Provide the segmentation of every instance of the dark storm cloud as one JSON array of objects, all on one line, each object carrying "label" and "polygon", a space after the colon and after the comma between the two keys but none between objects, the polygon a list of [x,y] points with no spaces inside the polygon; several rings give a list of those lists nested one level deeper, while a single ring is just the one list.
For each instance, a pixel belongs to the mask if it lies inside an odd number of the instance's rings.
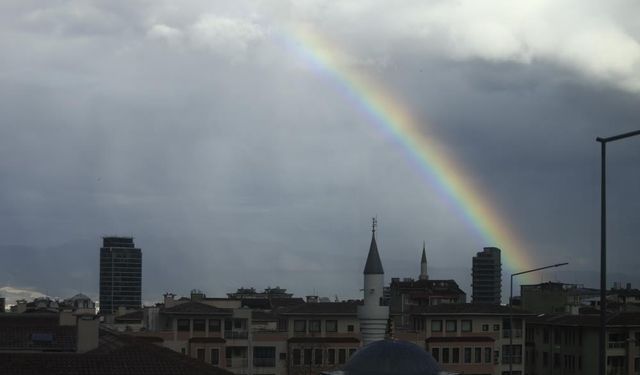
[{"label": "dark storm cloud", "polygon": [[[422,240],[426,240],[432,276],[457,278],[466,291],[472,254],[487,245],[409,161],[407,152],[378,132],[331,81],[282,48],[277,35],[295,21],[305,21],[343,47],[350,63],[381,82],[424,126],[424,131],[456,157],[468,175],[534,253],[535,265],[571,260],[570,272],[542,276],[572,282],[594,283],[597,266],[598,148],[594,138],[632,129],[640,123],[637,31],[621,8],[637,6],[632,4],[604,9],[595,2],[573,8],[518,9],[503,3],[504,13],[491,13],[466,1],[453,8],[447,5],[401,5],[388,14],[384,3],[327,6],[323,3],[258,5],[242,2],[233,6],[194,2],[178,7],[169,2],[135,7],[126,2],[98,6],[74,2],[30,3],[4,3],[0,69],[0,181],[1,286],[24,288],[66,297],[78,291],[97,296],[98,237],[109,234],[134,235],[144,254],[144,293],[147,300],[158,299],[164,290],[185,293],[195,287],[217,296],[240,286],[284,286],[301,295],[312,293],[352,298],[359,294],[362,265],[369,239],[369,217],[379,215],[379,245],[388,276],[416,276]],[[611,264],[621,273],[614,277],[638,283],[631,275],[637,266],[639,204],[633,197],[640,187],[639,155],[636,139],[611,146]],[[558,38],[549,38],[546,19],[550,15],[574,21],[572,27],[554,25]],[[604,50],[596,59],[581,49],[589,39]]]}]

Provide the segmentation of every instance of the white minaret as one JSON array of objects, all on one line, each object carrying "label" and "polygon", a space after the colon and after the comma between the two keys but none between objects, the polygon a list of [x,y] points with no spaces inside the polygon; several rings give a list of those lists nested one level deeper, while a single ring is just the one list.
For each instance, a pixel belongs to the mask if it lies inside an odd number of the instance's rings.
[{"label": "white minaret", "polygon": [[384,273],[375,238],[376,219],[374,217],[372,228],[372,238],[370,247],[364,270],[364,304],[358,307],[358,316],[363,343],[364,346],[372,342],[384,339],[387,327],[389,315],[389,307],[382,305],[383,298],[384,278]]},{"label": "white minaret", "polygon": [[423,242],[423,248],[421,261],[420,270],[419,280],[428,280],[427,265],[426,250],[426,246],[424,240]]}]

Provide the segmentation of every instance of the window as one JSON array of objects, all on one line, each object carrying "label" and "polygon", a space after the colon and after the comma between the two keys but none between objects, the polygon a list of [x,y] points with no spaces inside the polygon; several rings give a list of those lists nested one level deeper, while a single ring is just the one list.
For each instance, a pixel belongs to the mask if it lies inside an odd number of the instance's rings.
[{"label": "window", "polygon": [[491,363],[492,361],[492,350],[490,347],[486,347],[485,349],[484,347],[485,355],[484,362],[487,363]]},{"label": "window", "polygon": [[278,330],[281,331],[288,331],[288,319],[279,319],[277,325],[278,323]]},{"label": "window", "polygon": [[464,332],[471,332],[472,330],[472,321],[470,320],[461,320],[461,331]]},{"label": "window", "polygon": [[434,332],[442,332],[442,320],[432,320],[431,323],[431,331]]},{"label": "window", "polygon": [[190,320],[188,319],[178,319],[177,322],[177,330],[180,331],[190,331]]},{"label": "window", "polygon": [[481,363],[482,361],[482,348],[474,348],[474,363]]},{"label": "window", "polygon": [[547,352],[543,352],[543,367],[548,367],[549,363],[549,353]]},{"label": "window", "polygon": [[349,332],[353,332],[354,330],[354,325],[348,325],[347,327],[347,331]]},{"label": "window", "polygon": [[548,328],[544,328],[543,331],[543,343],[548,344],[549,342],[549,330]]},{"label": "window", "polygon": [[186,348],[182,347],[181,350],[181,354],[184,354],[182,355],[186,354]]},{"label": "window", "polygon": [[443,348],[442,351],[442,363],[449,363],[450,360],[449,355],[449,348]]},{"label": "window", "polygon": [[233,323],[234,325],[234,329],[241,329],[244,327],[242,326],[243,320],[241,319],[234,319]]},{"label": "window", "polygon": [[471,363],[471,358],[472,352],[471,348],[464,348],[464,363]]},{"label": "window", "polygon": [[292,361],[293,365],[300,365],[301,363],[301,350],[299,349],[293,349],[292,356]]},{"label": "window", "polygon": [[205,349],[203,348],[198,348],[196,352],[197,359],[201,361],[205,361]]},{"label": "window", "polygon": [[259,367],[275,367],[276,363],[275,358],[275,347],[267,346],[256,346],[253,350],[253,360],[254,366]]},{"label": "window", "polygon": [[325,328],[326,332],[337,332],[337,320],[327,320],[325,323]]},{"label": "window", "polygon": [[327,349],[327,364],[332,365],[336,363],[335,349],[331,348],[329,349]]},{"label": "window", "polygon": [[350,348],[349,351],[349,357],[350,359],[353,355],[354,353],[355,355],[356,349],[354,348]]},{"label": "window", "polygon": [[459,363],[459,348],[452,348],[452,352],[451,363]]},{"label": "window", "polygon": [[483,324],[482,327],[482,331],[484,332],[488,332],[489,330],[489,325],[487,324]]},{"label": "window", "polygon": [[294,332],[306,332],[306,321],[304,320],[295,320],[294,323]]},{"label": "window", "polygon": [[560,362],[561,362],[560,358],[560,354],[558,353],[554,353],[553,360],[553,367],[555,368],[559,368],[560,366]]},{"label": "window", "polygon": [[513,364],[522,364],[522,345],[514,345],[511,347],[508,345],[503,345],[502,348],[503,355],[502,362],[504,364],[509,364],[509,361],[513,360]]},{"label": "window", "polygon": [[493,331],[499,331],[500,329],[500,325],[498,324],[494,324],[493,327]]},{"label": "window", "polygon": [[339,349],[338,352],[338,360],[339,364],[344,364],[346,361],[346,349]]},{"label": "window", "polygon": [[306,349],[304,349],[304,355],[303,360],[305,365],[311,365],[312,363],[312,349],[308,348]]},{"label": "window", "polygon": [[309,323],[309,332],[320,332],[321,330],[321,321],[319,320],[310,320]]},{"label": "window", "polygon": [[321,349],[315,349],[314,354],[314,364],[317,365],[322,365],[323,361],[323,350]]},{"label": "window", "polygon": [[209,319],[208,323],[209,325],[209,332],[219,332],[221,328],[221,323],[219,319]]},{"label": "window", "polygon": [[219,349],[211,349],[210,352],[210,360],[212,365],[219,365]]},{"label": "window", "polygon": [[446,332],[456,332],[457,330],[457,321],[455,320],[446,320]]},{"label": "window", "polygon": [[204,332],[206,323],[205,319],[194,319],[193,322],[193,331]]},{"label": "window", "polygon": [[440,362],[439,349],[440,348],[432,348],[432,355],[434,359],[438,362]]}]

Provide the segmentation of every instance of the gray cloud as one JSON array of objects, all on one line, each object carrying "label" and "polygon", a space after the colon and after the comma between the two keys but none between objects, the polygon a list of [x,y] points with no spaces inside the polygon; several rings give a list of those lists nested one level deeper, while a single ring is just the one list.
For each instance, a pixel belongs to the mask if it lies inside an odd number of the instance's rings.
[{"label": "gray cloud", "polygon": [[[53,295],[69,296],[77,291],[97,295],[98,237],[108,234],[132,234],[144,252],[145,299],[155,299],[166,289],[186,293],[193,286],[218,295],[240,286],[284,286],[299,294],[357,296],[369,234],[369,217],[379,215],[379,242],[388,277],[415,275],[422,239],[427,241],[433,274],[456,275],[465,290],[472,254],[488,244],[452,208],[451,204],[412,164],[406,152],[379,132],[328,77],[318,73],[281,45],[280,35],[303,22],[337,44],[353,67],[381,82],[424,126],[424,132],[457,157],[471,179],[533,252],[534,266],[570,259],[567,281],[591,282],[598,265],[598,147],[594,137],[635,129],[638,123],[639,30],[631,17],[636,3],[541,3],[537,6],[496,2],[480,7],[473,2],[400,4],[391,8],[385,3],[261,3],[161,2],[132,6],[128,1],[97,5],[73,2],[8,2],[2,4],[0,79],[0,226],[2,254],[0,286],[35,289]],[[632,198],[640,186],[638,142],[631,140],[610,147],[611,265],[631,282],[637,265],[639,203]]]}]

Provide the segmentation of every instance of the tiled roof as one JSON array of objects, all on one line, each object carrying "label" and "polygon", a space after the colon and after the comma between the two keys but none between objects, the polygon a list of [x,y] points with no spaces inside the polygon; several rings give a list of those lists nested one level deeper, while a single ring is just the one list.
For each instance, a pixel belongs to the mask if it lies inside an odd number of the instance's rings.
[{"label": "tiled roof", "polygon": [[76,348],[76,331],[75,327],[67,326],[59,326],[59,319],[57,315],[32,313],[32,314],[5,313],[0,315],[0,350],[32,350],[74,352]]},{"label": "tiled roof", "polygon": [[496,340],[492,337],[484,336],[456,336],[454,337],[430,337],[425,340],[427,342],[492,342]]},{"label": "tiled roof", "polygon": [[[410,313],[417,315],[500,315],[510,315],[510,308],[506,306],[489,304],[479,304],[466,303],[462,304],[443,304],[431,306],[413,306]],[[520,309],[514,308],[513,311],[513,315],[532,315],[532,313]]]},{"label": "tiled roof", "polygon": [[142,321],[143,317],[143,312],[142,310],[139,310],[121,315],[114,318],[115,321],[119,322],[128,321],[126,322],[133,321]]},{"label": "tiled roof", "polygon": [[286,340],[290,343],[358,343],[361,341],[355,337],[293,337]]},{"label": "tiled roof", "polygon": [[[541,314],[527,319],[527,324],[543,324],[563,326],[579,326],[600,327],[600,318],[599,314],[582,314],[578,315],[562,314]],[[631,326],[636,327],[640,326],[640,312],[623,312],[611,314],[610,312],[607,318],[607,326]]]},{"label": "tiled roof", "polygon": [[176,305],[169,308],[164,308],[160,313],[169,314],[188,314],[211,315],[231,315],[232,313],[230,309],[224,309],[215,307],[207,304],[196,302],[192,301]]},{"label": "tiled roof", "polygon": [[144,375],[148,374],[159,375],[232,375],[228,371],[215,367],[165,348],[123,335],[101,331],[100,346],[97,350],[82,354],[30,353],[0,353],[3,374],[38,375],[42,374],[55,375],[69,374],[80,375]]},{"label": "tiled roof", "polygon": [[251,312],[252,316],[252,320],[255,321],[276,321],[279,319],[278,318],[274,313],[257,310],[254,310]]},{"label": "tiled roof", "polygon": [[348,302],[319,302],[317,303],[307,303],[290,307],[282,310],[279,314],[286,315],[314,315],[318,314],[325,315],[348,315],[353,316],[357,315],[357,308],[360,303]]}]

